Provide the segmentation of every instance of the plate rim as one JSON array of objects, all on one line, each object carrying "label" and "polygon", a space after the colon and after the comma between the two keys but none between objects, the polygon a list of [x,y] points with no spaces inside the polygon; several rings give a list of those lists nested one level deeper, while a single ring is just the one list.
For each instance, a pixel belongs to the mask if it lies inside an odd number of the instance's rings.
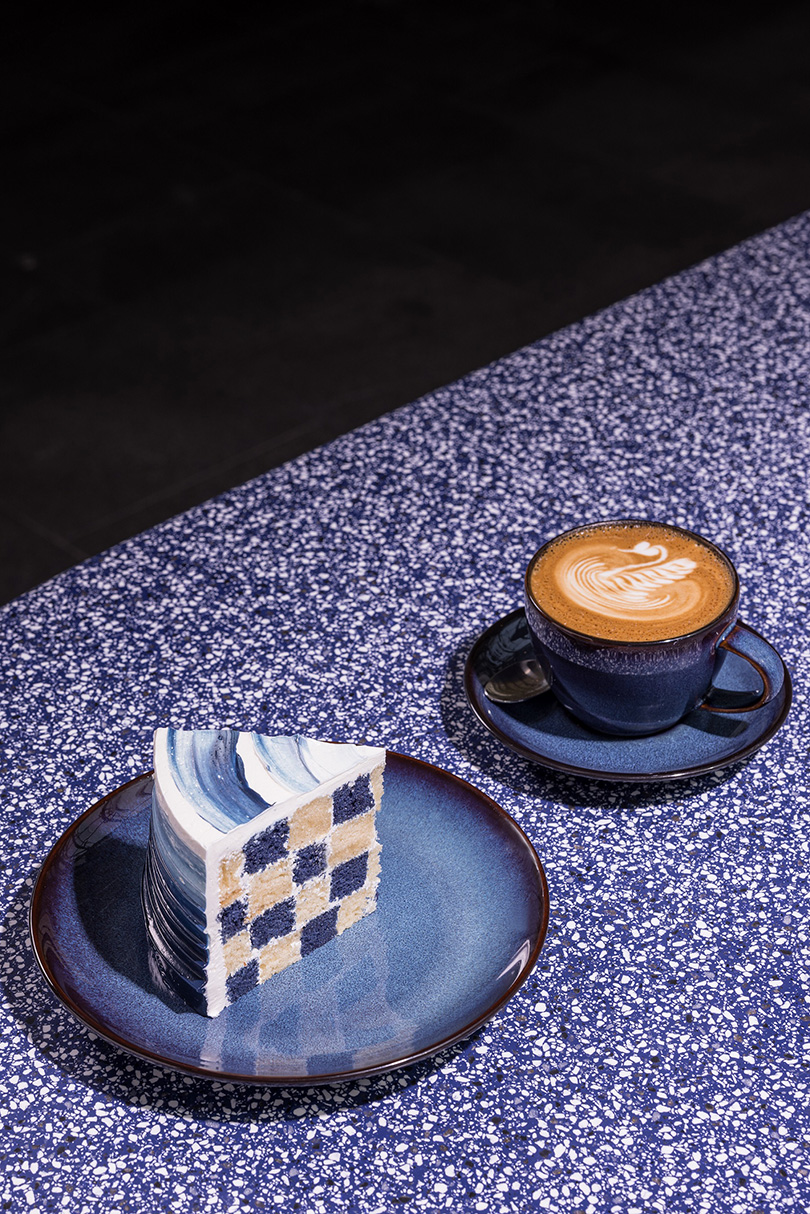
[{"label": "plate rim", "polygon": [[386,755],[441,775],[470,792],[512,832],[527,852],[536,878],[541,906],[536,940],[526,963],[504,992],[489,1006],[459,1029],[427,1046],[395,1057],[384,1063],[315,1075],[246,1075],[178,1061],[131,1042],[79,1006],[62,987],[50,968],[37,934],[46,882],[80,826],[113,798],[135,785],[152,777],[153,769],[140,773],[100,798],[78,816],[60,835],[50,848],[36,876],[29,904],[28,919],[29,936],[37,966],[49,989],[69,1012],[88,1030],[130,1055],[181,1074],[222,1083],[240,1083],[254,1086],[300,1088],[348,1082],[404,1068],[430,1057],[469,1037],[487,1022],[512,998],[534,969],[544,943],[550,919],[549,887],[544,869],[534,846],[524,830],[510,814],[490,796],[465,779],[425,760],[387,748]]},{"label": "plate rim", "polygon": [[720,760],[711,760],[689,767],[660,772],[643,773],[611,772],[585,768],[541,755],[511,738],[479,709],[475,689],[480,683],[474,672],[474,657],[488,641],[502,629],[526,613],[522,607],[518,607],[495,621],[479,634],[469,649],[464,668],[464,690],[470,708],[483,726],[509,749],[539,766],[583,778],[615,783],[660,783],[696,777],[722,769],[746,758],[766,744],[782,726],[791,707],[793,695],[793,686],[789,670],[779,650],[764,636],[740,619],[737,623],[770,648],[781,663],[784,679],[780,694],[784,702],[775,719],[765,731],[739,750]]}]

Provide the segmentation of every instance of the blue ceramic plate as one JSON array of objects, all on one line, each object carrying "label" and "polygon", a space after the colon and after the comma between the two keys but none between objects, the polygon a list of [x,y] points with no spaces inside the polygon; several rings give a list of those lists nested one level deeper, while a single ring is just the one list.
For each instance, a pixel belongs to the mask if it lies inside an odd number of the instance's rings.
[{"label": "blue ceramic plate", "polygon": [[[543,766],[589,778],[630,782],[662,781],[704,774],[749,756],[771,738],[783,723],[791,703],[792,691],[789,673],[780,655],[763,637],[743,624],[747,650],[767,673],[774,690],[773,699],[757,710],[726,715],[697,709],[672,728],[656,735],[638,738],[611,737],[592,730],[576,721],[549,692],[519,705],[493,704],[484,693],[484,685],[496,672],[513,663],[534,656],[523,609],[519,609],[492,625],[474,644],[465,667],[465,690],[472,709],[484,725],[508,747]],[[727,652],[715,681],[712,697],[751,691],[752,667],[742,658]]]},{"label": "blue ceramic plate", "polygon": [[38,963],[55,994],[83,1022],[102,1037],[145,1059],[191,1074],[233,1081],[281,1085],[333,1082],[408,1065],[472,1034],[517,991],[539,956],[548,923],[548,890],[541,864],[524,833],[504,810],[470,784],[419,760],[388,752],[384,796],[377,824],[383,849],[377,910],[348,931],[248,994],[211,1020],[162,995],[150,978],[140,900],[140,883],[148,837],[152,784],[151,773],[138,777],[89,809],[56,843],[39,873],[31,903],[31,935]]}]

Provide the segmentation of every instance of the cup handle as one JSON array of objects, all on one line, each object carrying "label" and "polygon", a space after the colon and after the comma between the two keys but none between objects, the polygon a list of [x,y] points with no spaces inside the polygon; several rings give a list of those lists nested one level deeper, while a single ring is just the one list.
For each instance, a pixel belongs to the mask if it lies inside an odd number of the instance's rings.
[{"label": "cup handle", "polygon": [[736,623],[728,634],[718,643],[718,647],[732,653],[748,662],[755,670],[762,682],[763,689],[760,694],[749,692],[739,692],[712,688],[699,708],[708,711],[727,714],[753,711],[762,707],[772,700],[779,691],[779,687],[775,687],[764,668],[744,649],[751,634]]}]

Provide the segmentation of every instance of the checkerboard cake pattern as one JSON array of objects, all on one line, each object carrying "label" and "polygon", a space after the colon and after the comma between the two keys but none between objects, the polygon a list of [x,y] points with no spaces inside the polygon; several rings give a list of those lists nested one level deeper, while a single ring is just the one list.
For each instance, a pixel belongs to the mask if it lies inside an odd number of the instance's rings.
[{"label": "checkerboard cake pattern", "polygon": [[377,816],[383,795],[384,749],[327,743],[301,737],[271,737],[231,730],[163,731],[155,734],[155,784],[142,897],[153,977],[196,1009],[211,1017],[260,984],[343,933],[376,908],[381,849],[377,832]]},{"label": "checkerboard cake pattern", "polygon": [[382,793],[382,772],[380,768],[336,789],[333,794],[318,796],[251,838],[239,849],[223,857],[219,866],[219,924],[229,1002],[334,938],[375,908],[380,866],[380,849],[376,829],[376,816]]}]

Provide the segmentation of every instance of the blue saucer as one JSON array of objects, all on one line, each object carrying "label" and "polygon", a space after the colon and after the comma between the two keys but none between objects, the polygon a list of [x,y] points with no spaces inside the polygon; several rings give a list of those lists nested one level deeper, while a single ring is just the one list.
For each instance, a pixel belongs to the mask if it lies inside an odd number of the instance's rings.
[{"label": "blue saucer", "polygon": [[[484,695],[484,685],[495,673],[511,663],[534,656],[523,609],[519,609],[492,625],[475,643],[466,662],[465,689],[471,707],[482,723],[508,747],[540,765],[589,778],[630,782],[664,781],[704,774],[744,758],[766,743],[782,725],[791,704],[792,690],[789,672],[777,651],[755,631],[741,624],[749,639],[748,650],[767,673],[774,688],[774,697],[759,709],[725,716],[698,708],[669,730],[651,736],[636,738],[611,737],[592,730],[576,721],[550,693],[519,704],[507,705],[493,703]],[[751,667],[744,659],[728,652],[716,679],[712,695],[750,691]]]},{"label": "blue saucer", "polygon": [[152,788],[151,772],[137,778],[94,805],[66,831],[48,855],[34,886],[30,922],[34,952],[45,978],[59,999],[94,1032],[140,1057],[197,1076],[249,1083],[306,1086],[373,1074],[412,1063],[472,1034],[517,991],[539,956],[548,923],[548,890],[542,867],[527,837],[504,810],[468,783],[424,762],[388,751],[378,825],[383,851],[377,910],[337,938],[246,995],[214,1019],[206,1019],[159,990],[150,978],[139,892],[149,828]]}]

